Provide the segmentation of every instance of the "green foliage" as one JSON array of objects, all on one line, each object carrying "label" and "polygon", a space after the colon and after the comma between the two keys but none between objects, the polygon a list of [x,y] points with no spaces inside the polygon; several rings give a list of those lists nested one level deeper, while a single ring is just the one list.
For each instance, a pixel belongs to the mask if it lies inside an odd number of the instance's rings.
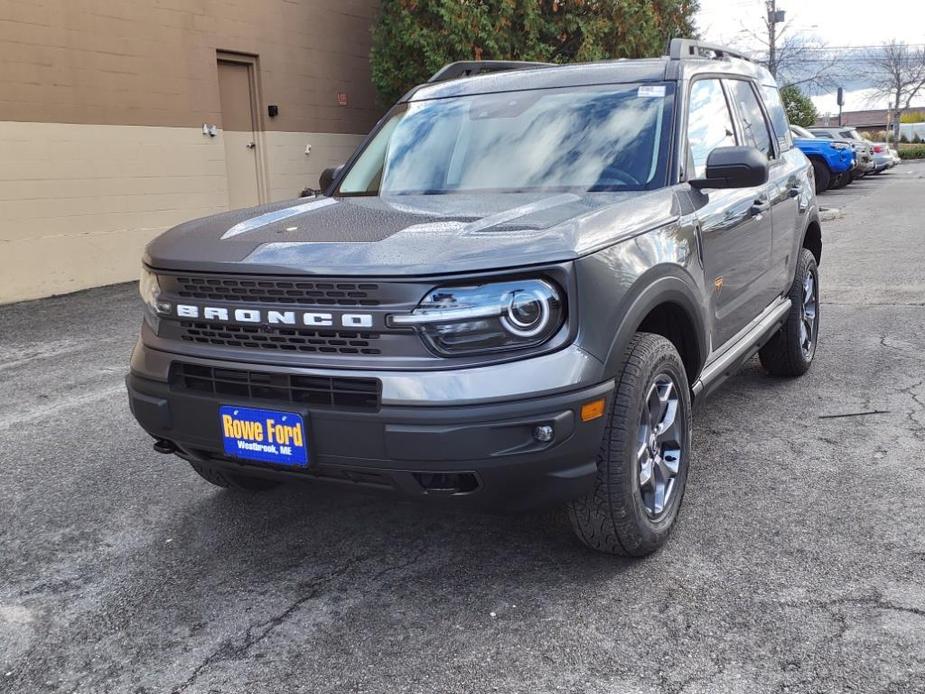
[{"label": "green foliage", "polygon": [[796,85],[787,85],[781,89],[781,97],[784,104],[788,119],[791,124],[806,128],[813,126],[818,118],[818,113],[811,99],[804,94]]},{"label": "green foliage", "polygon": [[460,60],[524,60],[563,63],[662,55],[669,38],[694,36],[693,18],[698,8],[698,0],[382,0],[378,22],[374,28],[371,56],[372,80],[384,105],[391,104],[411,87],[425,81],[445,64]]},{"label": "green foliage", "polygon": [[901,147],[898,151],[900,158],[905,159],[925,159],[925,145],[912,145],[914,146]]},{"label": "green foliage", "polygon": [[906,124],[921,123],[925,122],[925,112],[910,112],[906,113],[903,113],[900,118],[900,122]]}]

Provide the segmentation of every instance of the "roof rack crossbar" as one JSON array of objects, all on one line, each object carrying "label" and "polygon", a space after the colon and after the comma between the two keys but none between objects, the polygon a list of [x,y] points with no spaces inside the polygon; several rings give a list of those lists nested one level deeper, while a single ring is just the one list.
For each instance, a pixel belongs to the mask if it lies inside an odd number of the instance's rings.
[{"label": "roof rack crossbar", "polygon": [[681,60],[698,58],[721,59],[734,58],[754,62],[749,56],[722,46],[706,43],[694,39],[672,38],[669,44],[669,57],[673,60]]},{"label": "roof rack crossbar", "polygon": [[556,64],[549,63],[518,61],[504,61],[487,60],[483,61],[461,61],[448,64],[435,73],[428,81],[428,83],[441,82],[464,77],[469,77],[487,73],[518,70],[532,69],[544,67],[552,67]]}]

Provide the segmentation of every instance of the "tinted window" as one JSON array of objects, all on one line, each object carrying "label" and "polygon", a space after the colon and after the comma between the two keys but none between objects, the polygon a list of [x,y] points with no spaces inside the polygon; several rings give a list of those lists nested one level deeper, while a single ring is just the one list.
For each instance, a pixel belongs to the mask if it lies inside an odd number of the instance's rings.
[{"label": "tinted window", "polygon": [[834,139],[833,137],[830,133],[822,131],[813,131],[813,134],[817,137],[827,139]]},{"label": "tinted window", "polygon": [[339,195],[434,195],[477,190],[503,192],[565,189],[586,191],[639,190],[665,186],[668,157],[661,152],[668,146],[673,92],[670,83],[519,91],[443,98],[401,104],[394,110],[343,179],[338,191]]},{"label": "tinted window", "polygon": [[771,158],[774,153],[768,125],[756,95],[749,82],[739,80],[731,80],[727,83],[731,86],[732,96],[737,106],[742,122],[745,138],[745,144],[756,148]]},{"label": "tinted window", "polygon": [[697,80],[691,85],[687,131],[689,150],[694,170],[688,174],[688,178],[702,178],[705,174],[707,157],[715,148],[736,145],[733,123],[720,81],[712,79]]},{"label": "tinted window", "polygon": [[779,144],[781,151],[786,151],[792,147],[792,141],[790,133],[790,125],[777,87],[765,84],[762,88],[762,92],[765,104],[771,119],[771,123]]}]

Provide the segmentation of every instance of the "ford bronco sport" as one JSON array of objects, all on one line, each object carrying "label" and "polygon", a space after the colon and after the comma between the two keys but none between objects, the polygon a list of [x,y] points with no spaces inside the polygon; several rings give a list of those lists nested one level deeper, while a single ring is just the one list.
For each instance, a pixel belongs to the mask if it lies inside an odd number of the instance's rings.
[{"label": "ford bronco sport", "polygon": [[206,480],[221,487],[258,491],[289,480],[308,479],[385,489],[411,496],[511,510],[566,503],[575,533],[589,548],[640,557],[662,546],[678,514],[691,466],[691,408],[754,354],[772,375],[800,376],[813,361],[818,339],[821,237],[811,165],[793,143],[777,89],[767,70],[722,48],[676,39],[664,58],[562,66],[493,62],[452,64],[409,93],[386,114],[346,166],[323,175],[324,195],[197,219],[168,231],[147,246],[140,289],[147,308],[127,380],[132,412],[161,452],[178,454]]}]

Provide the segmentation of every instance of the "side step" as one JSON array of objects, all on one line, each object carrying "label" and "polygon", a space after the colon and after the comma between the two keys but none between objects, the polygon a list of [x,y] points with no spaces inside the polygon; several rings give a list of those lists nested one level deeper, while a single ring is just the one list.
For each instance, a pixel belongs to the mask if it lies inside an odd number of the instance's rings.
[{"label": "side step", "polygon": [[791,299],[782,298],[769,307],[751,324],[725,345],[714,355],[708,361],[692,389],[695,398],[700,398],[713,390],[737,371],[742,364],[756,354],[764,344],[784,323],[791,306]]}]

